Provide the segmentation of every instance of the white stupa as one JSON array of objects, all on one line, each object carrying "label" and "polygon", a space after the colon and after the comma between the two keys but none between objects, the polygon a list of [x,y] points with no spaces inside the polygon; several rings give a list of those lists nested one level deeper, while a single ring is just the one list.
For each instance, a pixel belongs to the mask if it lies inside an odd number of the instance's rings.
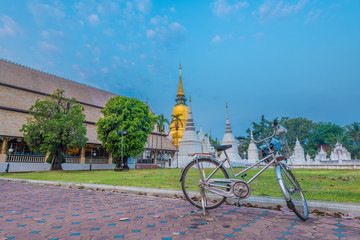
[{"label": "white stupa", "polygon": [[190,98],[189,111],[187,124],[184,130],[184,132],[181,140],[179,144],[178,161],[178,167],[183,167],[190,161],[194,158],[193,154],[196,153],[201,153],[202,151],[202,145],[199,136],[196,134],[193,119],[191,107],[191,96]]},{"label": "white stupa", "polygon": [[296,142],[294,150],[295,163],[297,163],[301,164],[306,163],[306,161],[303,147],[301,146],[300,142],[297,137]]},{"label": "white stupa", "polygon": [[341,143],[337,142],[334,149],[332,151],[330,157],[331,160],[338,160],[340,164],[341,163],[343,163],[340,161],[345,160],[351,160],[351,155],[347,150]]},{"label": "white stupa", "polygon": [[327,161],[328,159],[327,160],[327,155],[325,151],[323,149],[321,145],[320,147],[320,152],[316,155],[314,159],[315,163],[320,163],[320,161]]},{"label": "white stupa", "polygon": [[306,158],[307,163],[310,164],[314,163],[313,160],[313,158],[312,160],[309,154],[310,153],[307,153]]},{"label": "white stupa", "polygon": [[[257,147],[255,143],[251,140],[250,139],[250,143],[248,149],[248,162],[250,163],[254,163],[258,161],[259,159],[259,155]],[[253,139],[253,134],[251,129],[251,139]]]},{"label": "white stupa", "polygon": [[[225,134],[221,143],[221,145],[232,145],[232,148],[226,150],[226,152],[231,162],[232,166],[243,166],[245,165],[240,156],[238,152],[238,144],[235,138],[232,133],[232,131],[230,125],[228,111],[228,107],[226,103],[227,115],[226,126],[225,130]],[[220,156],[220,160],[224,160],[225,159],[225,155],[223,151],[222,152]]]},{"label": "white stupa", "polygon": [[209,137],[205,136],[205,133],[204,135],[203,131],[201,126],[198,135],[201,142],[201,153],[215,154],[215,150],[213,146],[211,145]]}]

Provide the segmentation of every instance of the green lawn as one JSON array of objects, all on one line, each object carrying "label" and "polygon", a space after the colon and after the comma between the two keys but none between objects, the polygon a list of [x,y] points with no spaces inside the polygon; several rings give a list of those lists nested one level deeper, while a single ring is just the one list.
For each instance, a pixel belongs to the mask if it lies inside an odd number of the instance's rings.
[{"label": "green lawn", "polygon": [[[61,171],[41,172],[0,174],[1,178],[2,177],[43,180],[88,183],[148,187],[174,189],[182,189],[179,180],[181,169],[158,169],[144,170],[132,170],[123,172],[105,171]],[[360,203],[360,170],[318,170],[296,169],[295,172],[298,179],[307,199],[318,200]],[[277,183],[274,170],[269,169],[251,184],[252,195],[269,196],[281,197],[282,195]],[[247,179],[257,171],[255,170],[250,170]]]}]

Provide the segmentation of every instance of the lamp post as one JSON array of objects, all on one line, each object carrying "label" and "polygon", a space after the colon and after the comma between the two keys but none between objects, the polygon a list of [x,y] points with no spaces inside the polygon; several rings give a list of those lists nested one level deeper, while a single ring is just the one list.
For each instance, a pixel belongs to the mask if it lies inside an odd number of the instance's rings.
[{"label": "lamp post", "polygon": [[13,151],[12,145],[11,143],[10,149],[7,151],[9,151],[9,155],[7,163],[7,167],[5,171],[7,174],[9,171],[9,166],[10,162],[11,154]]},{"label": "lamp post", "polygon": [[121,130],[120,133],[118,130],[117,133],[118,135],[121,134],[121,159],[120,166],[120,170],[123,170],[123,136],[129,133],[125,130]]},{"label": "lamp post", "polygon": [[92,157],[94,156],[95,157],[96,156],[96,152],[93,152],[93,148],[91,152],[90,166],[90,172],[92,169]]}]

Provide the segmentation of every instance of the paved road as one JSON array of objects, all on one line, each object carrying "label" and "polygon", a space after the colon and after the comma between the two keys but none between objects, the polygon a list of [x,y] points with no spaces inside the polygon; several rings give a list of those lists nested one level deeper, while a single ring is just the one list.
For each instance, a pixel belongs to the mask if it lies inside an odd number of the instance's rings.
[{"label": "paved road", "polygon": [[66,189],[58,187],[38,186],[27,184],[0,181],[0,240],[5,239],[100,239],[217,239],[308,239],[360,239],[360,221],[327,217],[311,217],[308,221],[304,222],[298,220],[293,213],[277,211],[223,205],[217,209],[209,211],[209,215],[205,217],[198,213],[188,214],[194,209],[184,201],[180,199],[161,198],[137,195],[79,189]]}]

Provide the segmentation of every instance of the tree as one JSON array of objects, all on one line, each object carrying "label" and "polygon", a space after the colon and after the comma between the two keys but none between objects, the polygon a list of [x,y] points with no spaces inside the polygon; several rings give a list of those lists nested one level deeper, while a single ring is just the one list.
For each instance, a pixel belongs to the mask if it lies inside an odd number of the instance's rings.
[{"label": "tree", "polygon": [[307,145],[309,138],[316,127],[316,123],[312,121],[302,117],[294,118],[282,117],[279,123],[287,129],[287,133],[286,135],[289,145],[290,148],[293,149],[295,145],[296,139],[298,138],[300,142],[305,149],[307,149]]},{"label": "tree", "polygon": [[163,114],[160,114],[157,118],[157,123],[159,131],[161,135],[161,160],[163,156],[162,145],[162,132],[166,131],[165,130],[165,126],[167,126],[164,124],[170,124],[169,120],[165,118]]},{"label": "tree", "polygon": [[327,147],[334,146],[336,142],[339,138],[339,136],[342,136],[344,132],[344,128],[335,124],[328,122],[319,122],[311,135],[310,134],[309,140],[308,149],[314,150],[319,148],[322,145],[326,145]]},{"label": "tree", "polygon": [[182,113],[181,115],[181,113],[177,113],[177,114],[172,115],[172,122],[176,123],[175,124],[176,134],[177,132],[176,137],[176,147],[179,148],[178,135],[179,125],[183,126],[183,124],[181,120]]},{"label": "tree", "polygon": [[352,155],[355,159],[359,159],[360,157],[360,124],[359,122],[355,122],[351,124],[346,126],[345,127],[346,131],[346,135],[350,137],[352,140],[352,146],[349,148],[348,148]]},{"label": "tree", "polygon": [[45,100],[37,100],[35,104],[29,108],[31,117],[27,118],[27,123],[22,126],[21,132],[23,132],[24,139],[32,151],[44,154],[49,153],[48,161],[52,162],[51,169],[54,170],[62,170],[61,164],[64,160],[64,154],[68,148],[83,148],[87,141],[86,134],[85,115],[83,114],[84,108],[74,99],[68,99],[64,97],[64,90],[57,90]]},{"label": "tree", "polygon": [[148,139],[148,135],[154,130],[154,117],[147,106],[138,99],[117,96],[109,99],[105,106],[101,111],[104,117],[99,119],[96,123],[98,138],[107,149],[107,150],[112,151],[117,168],[122,168],[119,160],[121,156],[121,135],[116,133],[126,130],[128,133],[123,136],[123,154],[125,161],[125,166],[127,166],[127,159],[131,156],[135,156],[144,151],[145,144]]}]

